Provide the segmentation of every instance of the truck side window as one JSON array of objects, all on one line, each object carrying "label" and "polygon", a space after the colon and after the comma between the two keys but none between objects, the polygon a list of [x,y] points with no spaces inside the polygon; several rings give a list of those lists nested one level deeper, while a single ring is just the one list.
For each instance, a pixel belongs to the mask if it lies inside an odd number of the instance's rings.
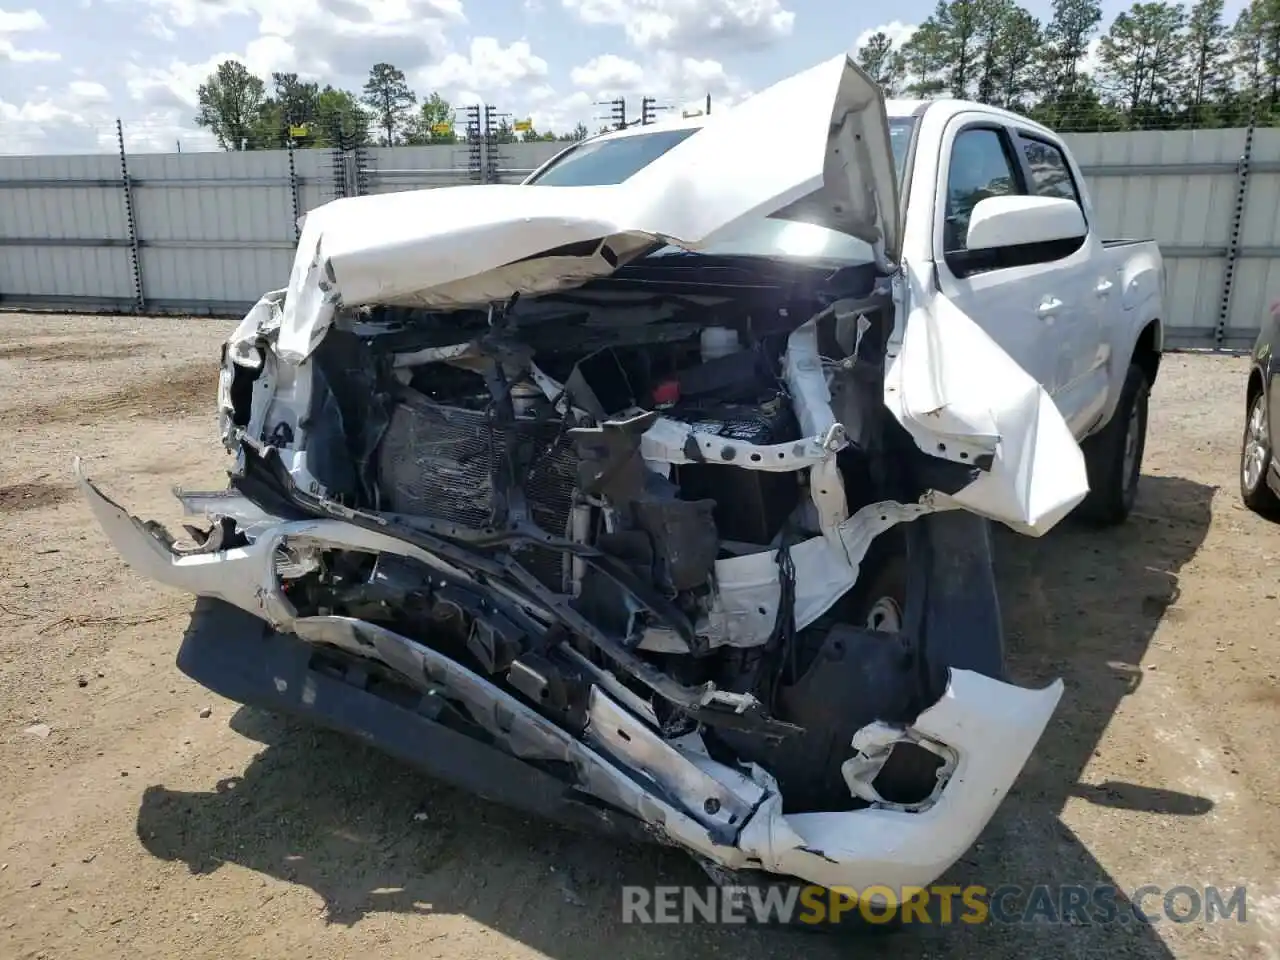
[{"label": "truck side window", "polygon": [[979,201],[988,197],[1025,192],[1020,187],[1013,162],[1006,147],[1005,137],[999,131],[983,128],[974,128],[960,131],[953,143],[948,176],[944,226],[944,251],[948,253],[967,250],[967,233],[972,210]]},{"label": "truck side window", "polygon": [[1061,150],[1055,146],[1040,140],[1021,137],[1021,143],[1031,174],[1031,190],[1035,195],[1071,200],[1081,207],[1081,200],[1069,167]]}]

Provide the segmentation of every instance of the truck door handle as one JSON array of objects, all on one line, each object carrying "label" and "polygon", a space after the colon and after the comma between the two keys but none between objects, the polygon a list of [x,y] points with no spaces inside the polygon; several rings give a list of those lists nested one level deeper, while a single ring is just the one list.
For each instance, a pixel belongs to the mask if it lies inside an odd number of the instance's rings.
[{"label": "truck door handle", "polygon": [[1110,280],[1103,279],[1096,285],[1095,290],[1098,295],[1102,297],[1109,295],[1110,291],[1113,289],[1114,285]]},{"label": "truck door handle", "polygon": [[1042,318],[1050,318],[1060,310],[1064,302],[1057,298],[1051,297],[1043,301],[1039,306],[1037,312],[1038,316]]}]

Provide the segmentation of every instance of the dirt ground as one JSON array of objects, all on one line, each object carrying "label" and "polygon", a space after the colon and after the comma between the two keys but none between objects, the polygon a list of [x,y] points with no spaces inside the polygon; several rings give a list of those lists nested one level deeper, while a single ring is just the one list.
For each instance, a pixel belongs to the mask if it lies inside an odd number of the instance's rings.
[{"label": "dirt ground", "polygon": [[213,425],[216,356],[226,321],[0,315],[0,423],[8,437],[0,479],[0,958],[210,957],[554,958],[766,957],[802,952],[808,957],[1280,957],[1280,767],[1272,751],[1280,725],[1280,530],[1240,508],[1235,478],[1246,365],[1240,358],[1168,356],[1153,398],[1151,433],[1137,513],[1123,529],[1099,534],[1067,522],[1040,541],[1000,533],[998,555],[1013,677],[1028,686],[1063,677],[1067,693],[1039,748],[978,844],[946,877],[954,883],[1193,886],[1247,887],[1247,922],[916,927],[872,939],[729,927],[623,925],[620,885],[706,882],[679,853],[586,840],[461,795],[341,737],[299,727],[212,697],[178,672],[173,660],[193,601],[140,581],[117,559],[69,483],[72,455],[83,455],[91,475],[138,513],[175,524],[179,517],[170,487],[221,487],[226,464]]}]

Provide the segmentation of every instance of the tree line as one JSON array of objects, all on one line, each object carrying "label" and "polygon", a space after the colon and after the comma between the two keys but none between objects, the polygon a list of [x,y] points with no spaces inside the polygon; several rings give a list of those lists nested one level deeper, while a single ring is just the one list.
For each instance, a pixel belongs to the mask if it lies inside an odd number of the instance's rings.
[{"label": "tree line", "polygon": [[[465,119],[436,91],[419,101],[402,71],[388,63],[375,64],[360,94],[300,79],[296,73],[272,73],[270,93],[266,82],[237,61],[228,60],[221,62],[198,89],[197,125],[209,130],[224,150],[355,147],[366,145],[414,145],[457,142],[465,137]],[[566,134],[540,133],[527,123],[516,125],[506,117],[498,118],[491,131],[496,143],[585,140],[589,132],[582,122]]]},{"label": "tree line", "polygon": [[1100,0],[1053,0],[1051,17],[1044,24],[1012,0],[940,0],[935,10],[905,42],[897,44],[883,32],[875,34],[856,51],[856,59],[892,95],[925,98],[945,96],[974,100],[1016,111],[1062,131],[1231,126],[1247,124],[1280,125],[1280,0],[1253,0],[1230,26],[1224,19],[1224,0],[1197,0],[1189,6],[1168,2],[1138,2],[1119,15],[1103,30]]},{"label": "tree line", "polygon": [[[1224,0],[1196,0],[1189,6],[1164,0],[1135,3],[1103,29],[1100,0],[1052,0],[1051,15],[1044,24],[1013,0],[939,0],[934,11],[905,42],[897,43],[883,31],[871,36],[856,52],[856,59],[891,96],[965,98],[1011,109],[1062,131],[1257,125],[1280,126],[1280,0],[1252,0],[1231,25],[1224,20]],[[270,87],[238,61],[223,61],[199,88],[197,124],[209,130],[224,149],[456,143],[466,133],[454,107],[436,91],[420,100],[401,70],[388,63],[376,63],[360,93],[306,81],[291,73],[272,73]],[[540,133],[527,124],[514,125],[504,116],[492,132],[498,142],[584,139],[589,132],[583,123],[567,134]]]}]

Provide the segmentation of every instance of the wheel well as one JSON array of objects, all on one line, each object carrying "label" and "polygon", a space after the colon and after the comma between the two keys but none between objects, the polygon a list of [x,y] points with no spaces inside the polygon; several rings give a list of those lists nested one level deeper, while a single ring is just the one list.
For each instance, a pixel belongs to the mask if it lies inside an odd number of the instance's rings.
[{"label": "wheel well", "polygon": [[1254,400],[1263,390],[1263,381],[1261,371],[1255,368],[1250,373],[1247,385],[1246,400],[1246,409],[1250,408]]},{"label": "wheel well", "polygon": [[1159,319],[1154,319],[1141,331],[1134,348],[1132,362],[1138,365],[1146,375],[1148,385],[1154,385],[1159,368],[1161,356],[1159,343],[1160,337],[1160,323]]}]

